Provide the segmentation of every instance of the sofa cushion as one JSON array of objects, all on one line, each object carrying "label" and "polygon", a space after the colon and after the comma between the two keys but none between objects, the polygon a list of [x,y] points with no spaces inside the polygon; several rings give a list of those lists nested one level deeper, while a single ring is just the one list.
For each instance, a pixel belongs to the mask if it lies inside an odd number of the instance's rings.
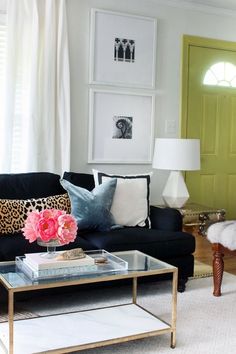
[{"label": "sofa cushion", "polygon": [[0,174],[0,199],[21,199],[38,198],[56,195],[64,193],[64,190],[60,184],[60,176],[49,172],[34,172],[30,173],[3,174]]},{"label": "sofa cushion", "polygon": [[163,231],[144,228],[137,228],[124,227],[126,228],[112,230],[109,232],[104,232],[98,235],[97,233],[93,232],[88,233],[81,236],[97,248],[102,248],[110,252],[132,250],[138,250],[156,258],[161,259],[185,256],[191,254],[195,249],[195,239],[191,234],[180,232]]},{"label": "sofa cushion", "polygon": [[70,200],[68,194],[64,193],[63,195],[50,196],[45,198],[33,198],[24,200],[12,199],[0,199],[0,235],[12,233],[20,232],[24,226],[25,221],[28,213],[34,210],[40,211],[48,208],[50,209],[52,208],[64,210],[69,214],[71,210]]},{"label": "sofa cushion", "polygon": [[77,186],[80,187],[84,188],[90,191],[92,191],[95,187],[94,178],[92,174],[83,173],[71,172],[64,172],[63,176],[63,180],[64,179]]},{"label": "sofa cushion", "polygon": [[63,179],[61,181],[62,185],[68,193],[71,201],[71,213],[75,216],[78,226],[79,230],[88,229],[95,229],[99,231],[105,231],[109,230],[115,224],[114,219],[110,211],[111,206],[117,182],[115,178],[93,189],[92,193],[86,189],[76,186],[68,181]]},{"label": "sofa cushion", "polygon": [[183,225],[183,218],[179,210],[173,208],[165,207],[150,206],[150,217],[152,228],[155,229],[170,231],[182,231]]},{"label": "sofa cushion", "polygon": [[113,214],[116,224],[127,226],[131,226],[150,227],[149,210],[149,205],[150,183],[151,173],[144,174],[138,175],[124,175],[108,174],[94,170],[93,170],[95,185],[98,185],[104,182],[113,178],[117,178],[117,186],[111,208],[111,213]]},{"label": "sofa cushion", "polygon": [[[10,261],[15,260],[15,256],[22,256],[27,253],[42,252],[46,251],[45,247],[39,246],[37,242],[29,243],[21,233],[17,233],[13,235],[5,235],[5,237],[1,237],[0,257],[0,261]],[[58,250],[66,250],[75,248],[79,247],[85,250],[90,250],[95,249],[95,246],[90,244],[88,241],[78,236],[75,241],[72,243],[58,247]]]}]

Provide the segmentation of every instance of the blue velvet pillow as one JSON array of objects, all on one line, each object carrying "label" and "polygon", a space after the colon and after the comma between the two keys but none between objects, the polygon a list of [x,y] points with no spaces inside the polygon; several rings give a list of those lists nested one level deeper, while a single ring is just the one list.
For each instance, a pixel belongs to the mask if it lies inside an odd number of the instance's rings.
[{"label": "blue velvet pillow", "polygon": [[71,213],[75,216],[78,226],[78,230],[87,229],[96,229],[100,231],[109,231],[115,223],[113,217],[113,216],[110,212],[111,204],[112,206],[113,196],[116,188],[117,180],[113,179],[94,188],[91,192],[86,189],[76,186],[65,179],[61,179],[60,182],[64,189],[68,192],[71,203]]}]

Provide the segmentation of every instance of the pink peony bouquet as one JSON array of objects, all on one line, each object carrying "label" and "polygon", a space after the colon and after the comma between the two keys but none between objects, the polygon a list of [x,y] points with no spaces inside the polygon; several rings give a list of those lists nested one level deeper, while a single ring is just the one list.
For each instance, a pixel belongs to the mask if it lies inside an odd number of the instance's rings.
[{"label": "pink peony bouquet", "polygon": [[46,209],[40,212],[38,211],[33,211],[29,213],[25,222],[25,226],[22,230],[25,237],[31,243],[40,238],[43,242],[48,242],[52,240],[56,240],[61,245],[67,244],[74,241],[76,237],[77,231],[77,224],[75,218],[70,214],[66,214],[66,212],[61,210],[53,209]]}]

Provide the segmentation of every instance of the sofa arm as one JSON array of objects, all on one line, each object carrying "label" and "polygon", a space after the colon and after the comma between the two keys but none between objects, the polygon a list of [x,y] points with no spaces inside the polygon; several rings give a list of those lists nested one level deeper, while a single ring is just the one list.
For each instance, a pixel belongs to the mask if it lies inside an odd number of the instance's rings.
[{"label": "sofa arm", "polygon": [[151,228],[154,229],[170,231],[182,231],[182,226],[183,222],[181,213],[176,209],[166,207],[166,208],[157,207],[153,206],[150,206],[150,212]]}]

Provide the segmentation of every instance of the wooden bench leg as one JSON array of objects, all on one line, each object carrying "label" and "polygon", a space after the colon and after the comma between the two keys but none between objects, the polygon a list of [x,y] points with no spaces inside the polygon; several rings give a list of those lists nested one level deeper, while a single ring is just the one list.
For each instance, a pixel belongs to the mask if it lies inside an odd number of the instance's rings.
[{"label": "wooden bench leg", "polygon": [[224,267],[224,263],[223,259],[224,255],[221,249],[219,244],[214,244],[212,245],[213,253],[213,276],[214,288],[213,295],[216,296],[221,296],[221,287],[223,276]]}]

